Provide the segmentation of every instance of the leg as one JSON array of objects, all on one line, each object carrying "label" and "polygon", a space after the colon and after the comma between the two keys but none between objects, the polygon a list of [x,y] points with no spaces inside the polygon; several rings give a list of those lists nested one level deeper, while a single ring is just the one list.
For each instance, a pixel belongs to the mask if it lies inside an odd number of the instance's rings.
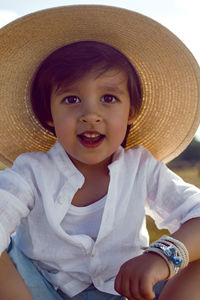
[{"label": "leg", "polygon": [[95,288],[94,285],[90,285],[88,288],[72,298],[70,298],[67,296],[61,291],[59,291],[59,293],[62,297],[65,300],[73,299],[74,300],[125,300],[125,298],[121,296],[114,295],[103,292],[100,291]]},{"label": "leg", "polygon": [[[14,243],[12,241],[11,245],[8,250],[8,254],[10,257],[17,270],[20,274],[21,276],[24,280],[34,300],[62,300],[62,299],[59,295],[42,275],[36,268],[28,257],[27,257],[18,249]],[[29,298],[24,298],[27,299]]]},{"label": "leg", "polygon": [[200,298],[200,260],[199,260],[189,264],[188,267],[180,271],[178,274],[168,281],[160,295],[159,300],[189,300],[187,299],[194,300],[199,300]]},{"label": "leg", "polygon": [[[94,285],[91,285],[90,287],[83,292],[83,293],[88,297],[84,299],[93,300],[124,300],[125,298],[121,296],[114,295],[103,292],[100,291],[96,289]],[[77,300],[81,300],[84,298],[77,298],[75,297],[72,299]]]},{"label": "leg", "polygon": [[102,292],[98,290],[93,286],[95,285],[91,285],[86,291],[87,291],[88,298],[86,299],[91,300],[125,300],[125,298],[121,296],[109,294],[104,292]]},{"label": "leg", "polygon": [[155,285],[153,289],[154,289],[155,294],[155,298],[152,300],[158,300],[159,298],[159,294],[160,296],[161,292],[164,288],[167,282],[167,280],[163,280],[165,281],[156,282],[158,283]]},{"label": "leg", "polygon": [[33,300],[33,299],[24,281],[20,275],[17,271],[9,257],[6,252],[3,252],[0,258],[0,299],[3,300],[24,300]]}]

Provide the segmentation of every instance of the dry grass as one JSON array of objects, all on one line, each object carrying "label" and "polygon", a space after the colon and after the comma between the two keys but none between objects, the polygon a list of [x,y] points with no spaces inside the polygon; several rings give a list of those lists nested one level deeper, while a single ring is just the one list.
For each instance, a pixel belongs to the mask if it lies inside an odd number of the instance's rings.
[{"label": "dry grass", "polygon": [[5,164],[4,166],[0,161],[0,170],[3,170],[5,168]]},{"label": "dry grass", "polygon": [[194,167],[179,169],[173,170],[176,174],[183,178],[183,180],[187,182],[196,185],[199,189],[200,187],[200,167],[198,166],[194,166]]}]

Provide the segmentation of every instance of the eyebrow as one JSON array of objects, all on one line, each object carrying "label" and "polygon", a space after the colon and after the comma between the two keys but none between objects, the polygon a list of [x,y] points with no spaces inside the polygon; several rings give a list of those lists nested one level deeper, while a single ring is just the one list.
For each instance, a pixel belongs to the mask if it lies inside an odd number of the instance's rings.
[{"label": "eyebrow", "polygon": [[[117,93],[121,95],[124,95],[125,93],[123,89],[119,88],[119,86],[115,85],[103,85],[98,88],[100,90],[106,90],[106,92],[113,93]],[[56,96],[57,94],[58,96],[63,94],[64,93],[72,93],[70,92],[74,93],[75,90],[79,92],[79,88],[76,86],[75,88],[72,84],[72,86],[67,86],[69,87],[63,86],[62,88],[62,86],[55,89]]]},{"label": "eyebrow", "polygon": [[[115,93],[122,95],[126,94],[125,93],[123,89],[119,88],[119,86],[115,85],[104,85],[103,87],[102,85],[102,89],[104,89],[109,92],[112,93],[114,92]],[[101,88],[101,87],[99,88],[100,90]]]},{"label": "eyebrow", "polygon": [[[55,90],[54,91],[57,96],[62,95],[64,93],[71,93],[72,92],[73,94],[75,89],[72,87],[71,86],[67,87],[64,86],[62,87],[63,86],[55,88]],[[76,90],[78,90],[77,87]]]}]

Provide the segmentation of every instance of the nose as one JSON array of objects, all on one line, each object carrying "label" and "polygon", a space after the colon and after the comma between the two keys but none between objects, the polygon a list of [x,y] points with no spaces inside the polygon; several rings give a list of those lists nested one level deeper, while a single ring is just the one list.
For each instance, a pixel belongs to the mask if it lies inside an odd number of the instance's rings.
[{"label": "nose", "polygon": [[100,113],[97,108],[98,107],[90,106],[92,105],[87,105],[84,109],[84,111],[81,116],[80,119],[81,122],[88,123],[98,123],[102,121],[102,117]]},{"label": "nose", "polygon": [[89,113],[82,115],[80,119],[81,122],[94,123],[98,123],[102,121],[102,118],[97,114],[93,113],[87,114]]}]

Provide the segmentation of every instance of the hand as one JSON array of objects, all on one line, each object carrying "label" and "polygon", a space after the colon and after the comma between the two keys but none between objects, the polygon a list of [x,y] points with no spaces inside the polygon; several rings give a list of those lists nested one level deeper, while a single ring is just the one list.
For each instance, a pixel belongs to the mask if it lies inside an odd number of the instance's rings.
[{"label": "hand", "polygon": [[119,271],[115,281],[115,290],[120,294],[130,300],[152,300],[155,296],[153,289],[153,287],[158,281],[163,280],[168,278],[169,274],[169,270],[167,264],[164,259],[157,254],[153,253],[145,253],[126,262],[122,265]]}]

